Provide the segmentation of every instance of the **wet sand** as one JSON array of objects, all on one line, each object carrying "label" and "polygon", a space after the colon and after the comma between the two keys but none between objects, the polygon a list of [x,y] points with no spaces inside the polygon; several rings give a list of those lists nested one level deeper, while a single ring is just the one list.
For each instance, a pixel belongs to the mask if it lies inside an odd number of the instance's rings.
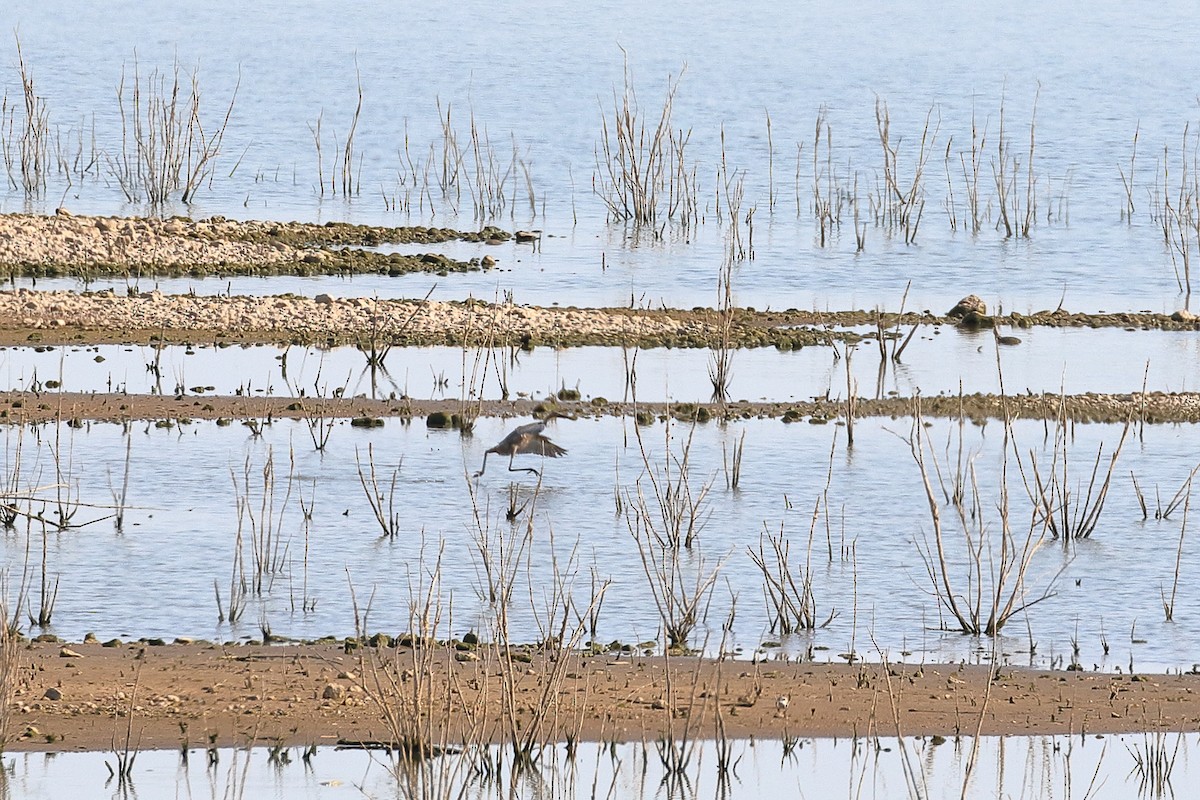
[{"label": "wet sand", "polygon": [[[0,423],[47,423],[61,420],[78,426],[89,421],[116,423],[139,420],[174,424],[191,420],[254,421],[260,423],[274,419],[346,418],[424,424],[433,413],[451,416],[464,412],[459,400],[420,400],[404,397],[390,399],[188,395],[142,395],[46,391],[0,391]],[[1143,394],[1023,395],[1009,397],[991,394],[927,397],[920,400],[920,413],[926,417],[960,417],[973,420],[1013,418],[1056,420],[1063,412],[1068,419],[1083,422],[1200,422],[1200,393],[1149,392]],[[593,401],[568,401],[546,398],[470,402],[467,411],[478,416],[522,417],[556,415],[568,417],[641,415],[640,422],[652,422],[670,416],[680,421],[761,418],[779,419],[784,423],[835,424],[845,419],[845,403],[832,400],[773,402],[688,403],[680,404],[616,402],[598,398]],[[894,397],[881,399],[858,399],[855,417],[911,417],[917,407],[913,398]]]},{"label": "wet sand", "polygon": [[[673,733],[700,738],[715,737],[718,713],[728,737],[848,737],[852,736],[1080,734],[1200,730],[1200,675],[1127,675],[1091,672],[906,664],[876,665],[727,661],[603,654],[570,656],[557,690],[542,698],[552,668],[539,651],[528,650],[528,659],[514,664],[518,713],[528,719],[533,704],[553,704],[546,740],[639,741]],[[21,653],[24,676],[9,723],[10,749],[44,751],[107,750],[126,741],[142,749],[244,745],[252,741],[300,746],[391,742],[382,707],[399,708],[396,695],[377,691],[385,665],[394,664],[400,674],[413,665],[413,651],[406,647],[346,649],[341,644],[241,645],[125,643],[121,645],[37,643]],[[484,709],[471,736],[494,742],[503,736],[500,665],[493,650],[482,648],[462,662],[445,646],[437,648],[430,671],[430,697],[452,697],[450,714],[434,703],[433,722],[447,727],[450,742],[467,735],[468,710]]]}]

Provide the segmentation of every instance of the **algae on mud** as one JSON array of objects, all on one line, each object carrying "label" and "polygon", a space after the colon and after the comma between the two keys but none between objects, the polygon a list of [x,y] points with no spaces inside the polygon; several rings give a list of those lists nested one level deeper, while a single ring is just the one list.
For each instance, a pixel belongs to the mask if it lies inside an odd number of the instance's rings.
[{"label": "algae on mud", "polygon": [[198,221],[177,217],[167,219],[54,216],[0,214],[0,273],[11,279],[65,277],[87,281],[105,278],[198,277],[376,274],[395,276],[416,272],[438,274],[487,269],[486,259],[455,260],[436,253],[414,254],[387,253],[366,249],[384,244],[431,244],[459,241],[499,244],[512,238],[508,232],[490,225],[475,232],[426,227],[383,227],[330,222],[325,224],[234,221],[219,217]]},{"label": "algae on mud", "polygon": [[[429,427],[451,427],[462,405],[458,399],[420,400],[404,396],[376,399],[363,397],[317,398],[175,395],[40,391],[0,391],[0,423],[27,424],[74,420],[117,422],[132,420],[188,420],[358,418],[372,420],[372,426],[391,418],[406,423],[417,417],[426,417]],[[960,418],[980,424],[993,419],[1015,418],[1098,423],[1200,423],[1200,392],[1152,392],[1127,394],[1090,393],[1078,395],[1041,394],[1008,396],[992,394],[948,395],[920,398],[920,414],[926,418]],[[598,418],[608,416],[628,416],[647,426],[668,418],[686,422],[707,423],[743,419],[778,419],[783,423],[835,424],[844,421],[845,402],[819,398],[807,401],[699,403],[676,404],[616,402],[597,397],[593,400],[563,401],[529,399],[477,401],[480,416]],[[911,418],[916,406],[913,398],[858,399],[855,417]]]}]

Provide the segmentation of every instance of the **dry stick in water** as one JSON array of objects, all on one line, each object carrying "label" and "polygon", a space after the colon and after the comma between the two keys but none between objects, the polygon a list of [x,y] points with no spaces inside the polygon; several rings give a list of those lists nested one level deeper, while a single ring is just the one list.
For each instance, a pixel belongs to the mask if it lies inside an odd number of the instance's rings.
[{"label": "dry stick in water", "polygon": [[[785,636],[799,630],[811,630],[827,626],[837,613],[833,610],[823,623],[817,620],[811,566],[812,547],[817,519],[817,509],[814,510],[804,565],[798,569],[790,564],[790,542],[785,535],[782,522],[777,536],[765,531],[761,534],[757,551],[748,546],[747,553],[764,578],[763,589],[770,621],[770,631]],[[769,556],[763,541],[770,544]],[[798,572],[800,583],[795,581]]]},{"label": "dry stick in water", "polygon": [[49,164],[47,152],[49,133],[49,115],[44,98],[37,96],[31,72],[24,59],[19,36],[16,40],[19,73],[22,85],[24,108],[23,124],[19,141],[21,186],[27,198],[40,197],[45,191]]},{"label": "dry stick in water", "polygon": [[968,466],[969,479],[961,475],[956,480],[969,488],[969,499],[954,497],[955,518],[967,550],[965,563],[967,591],[960,589],[961,580],[951,575],[951,563],[960,563],[946,551],[946,538],[940,508],[931,483],[925,453],[928,448],[931,459],[934,453],[927,443],[918,399],[915,403],[913,428],[909,443],[925,489],[934,538],[934,547],[917,546],[940,607],[950,614],[964,633],[993,636],[1016,614],[1052,596],[1054,580],[1034,599],[1027,599],[1026,577],[1033,558],[1047,536],[1048,522],[1035,514],[1023,539],[1017,537],[1011,527],[1008,484],[1008,452],[1013,447],[1011,419],[1006,415],[997,507],[999,513],[998,542],[988,533],[993,529],[985,521],[985,507],[973,464]]},{"label": "dry stick in water", "polygon": [[1183,504],[1183,516],[1180,528],[1179,540],[1175,565],[1171,596],[1169,601],[1163,596],[1163,604],[1166,622],[1172,622],[1174,613],[1177,589],[1180,573],[1182,557],[1188,514],[1190,508],[1191,478],[1189,477],[1187,484],[1187,492]]},{"label": "dry stick in water", "polygon": [[722,461],[726,480],[727,488],[735,491],[739,489],[741,473],[741,468],[744,451],[745,430],[743,429],[738,441],[732,445],[732,453],[731,457],[727,452],[725,444],[722,445]]},{"label": "dry stick in water", "polygon": [[110,487],[115,507],[114,518],[115,529],[118,533],[122,533],[125,512],[127,508],[127,499],[131,460],[131,437],[127,432],[126,437],[126,449],[122,482],[121,487],[119,491]]},{"label": "dry stick in water", "polygon": [[597,167],[592,187],[608,208],[610,218],[617,221],[629,221],[638,226],[657,226],[660,209],[659,191],[668,193],[665,213],[670,216],[672,210],[681,210],[680,218],[685,226],[695,223],[695,205],[687,199],[694,196],[694,184],[690,185],[683,154],[691,132],[675,134],[671,118],[674,97],[681,78],[668,78],[666,94],[654,128],[649,128],[638,103],[626,58],[623,95],[618,99],[615,87],[613,93],[613,126],[610,132],[607,114],[602,114],[601,149],[597,154]]},{"label": "dry stick in water", "polygon": [[1138,140],[1140,133],[1140,119],[1135,129],[1132,141],[1132,151],[1129,163],[1129,175],[1125,173],[1124,168],[1118,165],[1118,169],[1125,193],[1125,203],[1121,210],[1121,218],[1128,224],[1132,224],[1132,219],[1135,209],[1133,197],[1134,191],[1135,167]]},{"label": "dry stick in water", "polygon": [[951,232],[959,230],[960,223],[954,191],[954,187],[950,169],[951,159],[951,152],[953,144],[953,136],[949,136],[944,150],[943,161],[946,183],[946,195],[944,204],[950,224]]},{"label": "dry stick in water", "polygon": [[400,529],[400,513],[396,508],[396,487],[401,464],[393,470],[386,498],[378,483],[373,455],[373,444],[368,443],[368,471],[364,472],[357,446],[355,450],[357,472],[368,503],[384,537],[394,540]]},{"label": "dry stick in water", "polygon": [[[680,549],[696,550],[694,540],[707,517],[705,502],[712,481],[697,490],[692,487],[689,475],[690,436],[684,447],[682,457],[676,457],[669,452],[670,426],[668,422],[665,469],[661,474],[652,464],[638,425],[635,430],[645,470],[654,493],[653,506],[643,491],[643,481],[637,480],[636,496],[628,494],[625,513],[628,530],[636,543],[645,574],[671,648],[686,648],[689,635],[700,622],[701,609],[708,604],[724,558],[709,571],[703,558],[698,552],[685,563]],[[677,466],[677,478],[671,481],[671,463]]]},{"label": "dry stick in water", "polygon": [[878,134],[884,155],[884,166],[883,175],[885,186],[883,209],[885,223],[889,229],[902,231],[906,244],[914,244],[916,239],[924,204],[923,174],[940,126],[940,121],[930,130],[934,109],[928,110],[911,181],[907,186],[901,186],[899,172],[899,143],[893,146],[890,139],[890,116],[886,102],[876,98],[875,110]]},{"label": "dry stick in water", "polygon": [[974,110],[972,110],[972,121],[970,161],[968,165],[965,153],[960,153],[964,185],[971,225],[971,233],[976,236],[981,232],[983,223],[991,215],[987,211],[991,201],[985,207],[980,198],[980,176],[987,139],[987,128],[986,123],[981,131],[977,124]]},{"label": "dry stick in water", "polygon": [[851,368],[852,356],[857,346],[848,343],[845,350],[845,364],[847,391],[846,405],[847,443],[849,447],[853,446],[854,433],[853,431],[857,405],[857,382],[853,376]]},{"label": "dry stick in water", "polygon": [[[927,798],[929,794],[925,771],[912,765],[906,742],[901,716],[902,692],[891,679],[892,668],[885,654],[879,669],[885,680],[895,733],[900,750],[903,773],[910,792],[910,796],[917,798]],[[876,649],[883,653],[876,643]]]},{"label": "dry stick in water", "polygon": [[717,347],[713,350],[709,366],[709,376],[713,389],[712,398],[718,405],[720,413],[724,418],[726,404],[728,400],[734,349],[731,345],[733,321],[735,313],[732,288],[734,255],[732,251],[734,246],[731,240],[719,273],[718,289],[719,299],[719,339]]},{"label": "dry stick in water", "polygon": [[1024,218],[1021,228],[1021,235],[1028,238],[1032,226],[1036,220],[1037,207],[1036,194],[1036,179],[1034,165],[1035,145],[1036,115],[1038,100],[1040,96],[1040,84],[1034,98],[1029,127],[1029,146],[1025,168],[1026,172],[1026,200]]},{"label": "dry stick in water", "polygon": [[341,183],[342,195],[347,198],[359,194],[360,186],[356,183],[353,171],[354,137],[361,114],[363,103],[363,93],[361,77],[357,63],[355,58],[357,101],[343,149],[342,158]]},{"label": "dry stick in water", "polygon": [[774,184],[774,156],[771,118],[769,110],[765,110],[767,140],[768,156],[768,208],[772,213],[774,209],[776,200]]},{"label": "dry stick in water", "polygon": [[1033,479],[1031,485],[1018,458],[1018,464],[1037,516],[1044,520],[1052,537],[1063,539],[1064,547],[1070,540],[1090,537],[1098,523],[1111,483],[1117,462],[1132,425],[1132,412],[1125,422],[1120,440],[1111,456],[1103,481],[1098,488],[1096,484],[1103,455],[1104,443],[1099,445],[1085,496],[1081,503],[1072,493],[1069,468],[1068,433],[1065,395],[1061,395],[1052,459],[1047,478],[1043,478],[1034,453],[1030,451],[1030,463]]}]

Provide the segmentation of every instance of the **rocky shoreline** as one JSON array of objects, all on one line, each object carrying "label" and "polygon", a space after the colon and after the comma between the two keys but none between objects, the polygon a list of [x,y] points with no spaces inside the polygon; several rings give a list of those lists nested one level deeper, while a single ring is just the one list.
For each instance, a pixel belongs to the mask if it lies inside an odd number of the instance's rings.
[{"label": "rocky shoreline", "polygon": [[74,277],[84,280],[105,277],[173,276],[298,275],[379,273],[394,276],[415,272],[440,274],[488,268],[486,257],[461,262],[435,253],[401,254],[365,249],[391,244],[438,244],[454,240],[499,244],[512,237],[509,233],[493,226],[470,232],[416,226],[396,228],[330,223],[323,225],[294,222],[232,221],[220,216],[198,221],[177,217],[165,218],[78,217],[61,210],[53,217],[22,214],[0,214],[0,275],[7,277]]},{"label": "rocky shoreline", "polygon": [[[846,403],[818,398],[807,401],[704,403],[631,403],[598,397],[590,400],[565,400],[557,398],[474,401],[465,405],[458,400],[421,400],[405,397],[383,399],[317,397],[180,395],[143,395],[45,391],[0,391],[0,423],[24,424],[145,421],[155,421],[165,425],[187,424],[193,420],[240,421],[251,420],[341,418],[372,428],[390,419],[403,424],[416,423],[438,428],[456,428],[455,417],[464,414],[491,417],[558,417],[574,418],[620,416],[635,418],[639,424],[649,425],[671,418],[683,422],[716,423],[723,419],[776,419],[783,423],[844,424]],[[977,424],[1008,418],[1120,424],[1200,423],[1200,393],[1151,392],[1126,394],[1038,395],[1003,396],[994,394],[946,395],[919,398],[858,399],[854,417],[912,418],[918,410],[923,418],[962,418]]]},{"label": "rocky shoreline", "polygon": [[20,214],[0,215],[0,277],[64,276],[86,281],[100,277],[125,277],[132,287],[124,292],[0,291],[0,343],[86,343],[208,340],[322,344],[358,343],[368,336],[388,345],[497,344],[513,346],[774,347],[784,350],[864,339],[864,325],[892,338],[905,337],[914,326],[963,325],[987,333],[987,328],[1014,330],[1036,327],[1118,327],[1130,330],[1200,330],[1200,319],[1184,309],[1168,315],[1145,312],[1074,313],[1061,309],[993,316],[922,311],[903,314],[861,310],[829,311],[732,309],[727,316],[713,309],[545,308],[480,302],[432,302],[323,295],[312,298],[284,295],[266,297],[171,295],[134,289],[140,277],[180,275],[207,277],[238,275],[375,273],[396,276],[416,271],[437,274],[493,267],[495,259],[487,254],[463,263],[436,253],[400,254],[368,249],[387,244],[436,244],[456,240],[496,245],[511,240],[536,242],[541,233],[506,231],[492,227],[466,232],[448,229],[250,221],[93,217],[78,217],[65,212],[51,217]]},{"label": "rocky shoreline", "polygon": [[[156,291],[119,294],[111,290],[92,292],[17,290],[0,291],[0,344],[193,343],[199,341],[326,345],[360,344],[370,340],[378,344],[524,347],[549,346],[586,346],[736,348],[772,346],[784,350],[877,338],[878,334],[845,330],[851,326],[882,326],[884,338],[903,338],[914,325],[931,326],[956,325],[957,319],[921,314],[892,315],[861,311],[825,312],[736,310],[726,337],[721,313],[710,309],[549,308],[479,301],[444,302],[415,299],[397,300],[321,295],[231,296],[169,295]],[[1044,316],[1012,315],[988,320],[998,327],[1121,327],[1131,330],[1194,330],[1197,324],[1161,314],[1076,315],[1048,311]],[[983,345],[991,342],[990,331],[978,331]],[[1019,338],[1001,337],[1001,344],[1019,343]]]}]

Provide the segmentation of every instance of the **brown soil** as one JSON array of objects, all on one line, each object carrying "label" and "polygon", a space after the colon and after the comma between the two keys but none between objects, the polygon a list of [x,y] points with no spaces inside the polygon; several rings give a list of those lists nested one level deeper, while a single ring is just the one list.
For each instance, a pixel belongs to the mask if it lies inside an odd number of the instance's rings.
[{"label": "brown soil", "polygon": [[[713,738],[718,707],[729,737],[838,737],[869,735],[1065,734],[1200,730],[1200,678],[1193,675],[1129,675],[1002,668],[988,687],[989,668],[946,665],[865,665],[724,661],[605,654],[573,657],[558,691],[548,701],[557,711],[546,732],[549,741],[657,739],[673,724],[676,735]],[[131,735],[132,746],[162,748],[244,745],[251,741],[300,745],[392,741],[379,702],[397,705],[375,691],[376,664],[391,661],[401,670],[414,658],[409,648],[366,648],[348,653],[341,644],[223,646],[195,643],[164,646],[36,643],[22,653],[24,682],[9,722],[10,749],[60,751],[109,749]],[[471,661],[457,661],[442,647],[429,673],[436,698],[450,680],[456,712],[478,702],[484,710],[477,736],[485,742],[502,739],[499,666],[492,653]],[[540,704],[549,665],[534,651],[528,662],[515,665],[520,718],[528,722],[533,704]],[[449,725],[451,740],[463,737],[466,713],[433,716]],[[779,697],[788,697],[786,709],[778,708]]]},{"label": "brown soil", "polygon": [[[116,422],[147,419],[164,425],[199,420],[239,421],[327,417],[357,419],[370,423],[387,419],[424,424],[430,414],[457,415],[461,409],[458,400],[437,400],[344,398],[340,399],[190,395],[139,395],[45,391],[39,392],[0,392],[0,422],[41,423],[63,420],[77,425],[87,421]],[[920,413],[927,418],[964,416],[977,422],[999,418],[1055,419],[1062,413],[1074,421],[1120,423],[1128,419],[1149,422],[1200,422],[1200,393],[1152,393],[1142,394],[1026,395],[1008,397],[986,394],[921,398]],[[639,422],[652,423],[669,415],[680,420],[714,421],[724,413],[735,419],[774,418],[786,423],[837,424],[844,419],[845,404],[833,401],[737,402],[721,407],[713,403],[662,404],[612,402],[600,397],[590,401],[559,401],[549,398],[542,400],[484,401],[476,407],[481,416],[542,417],[552,414],[569,417],[638,415]],[[916,406],[912,398],[897,397],[875,400],[859,399],[855,417],[911,417]]]}]

